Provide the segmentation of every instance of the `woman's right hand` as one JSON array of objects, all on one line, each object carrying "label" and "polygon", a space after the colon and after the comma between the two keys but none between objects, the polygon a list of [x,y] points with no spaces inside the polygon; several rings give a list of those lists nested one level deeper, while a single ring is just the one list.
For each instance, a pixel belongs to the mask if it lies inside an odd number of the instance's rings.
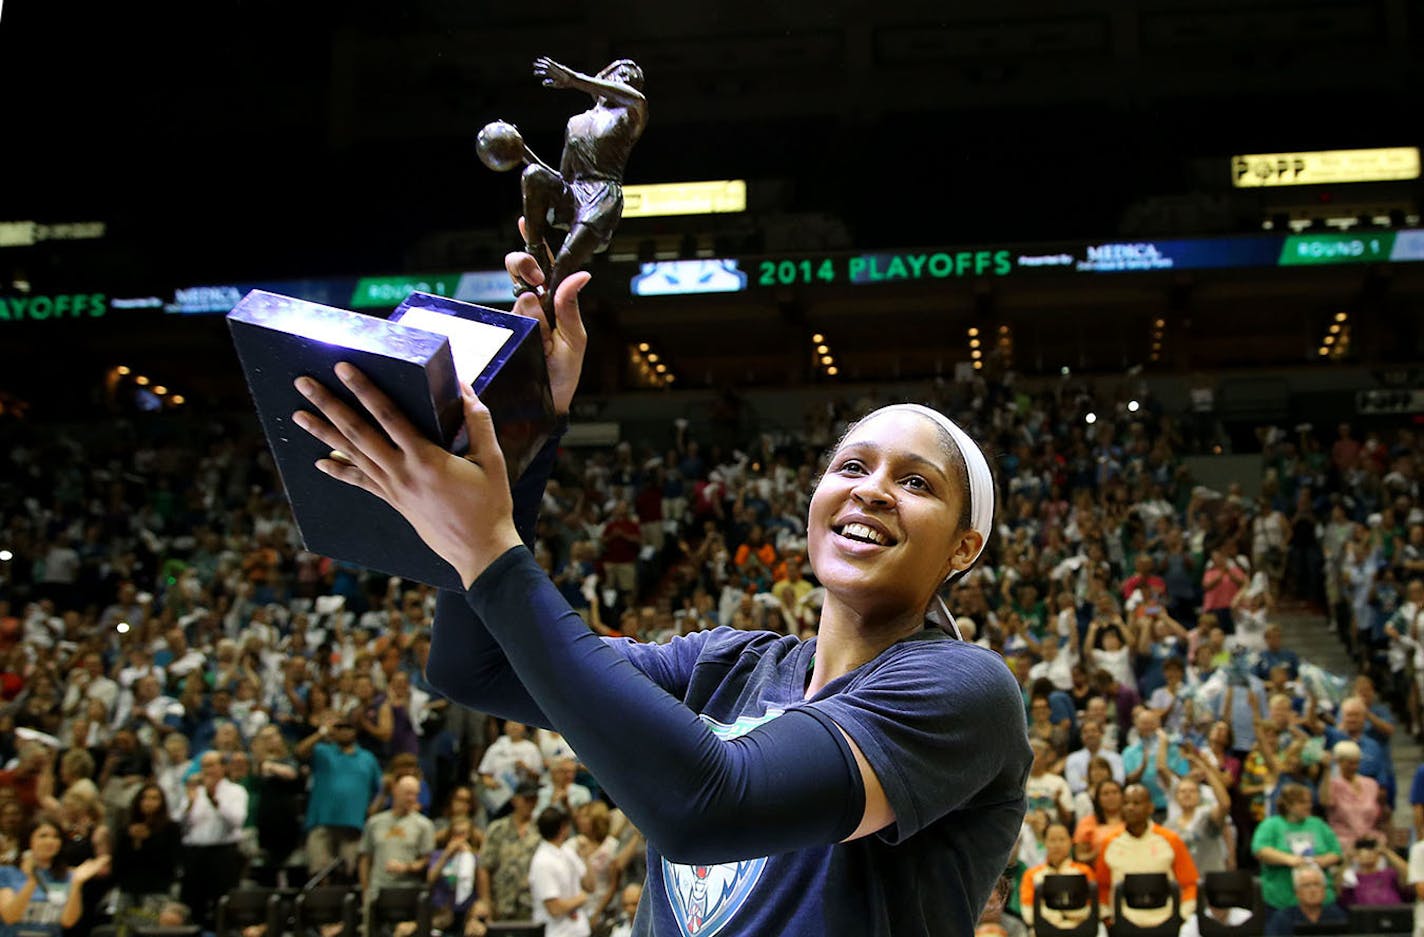
[{"label": "woman's right hand", "polygon": [[31,850],[26,850],[21,854],[19,866],[21,870],[27,878],[31,878],[35,876],[35,865]]}]

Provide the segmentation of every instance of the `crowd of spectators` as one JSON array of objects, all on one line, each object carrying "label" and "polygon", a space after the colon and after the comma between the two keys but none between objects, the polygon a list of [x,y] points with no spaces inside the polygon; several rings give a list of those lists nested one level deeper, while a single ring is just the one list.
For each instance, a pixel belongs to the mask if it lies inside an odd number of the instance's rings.
[{"label": "crowd of spectators", "polygon": [[[304,552],[264,441],[244,422],[179,423],[160,416],[52,431],[11,424],[0,493],[0,915],[30,932],[82,936],[111,917],[123,927],[186,916],[210,929],[217,899],[243,881],[291,887],[318,880],[350,883],[368,905],[385,885],[429,885],[439,931],[479,936],[491,920],[545,920],[551,934],[626,933],[642,881],[640,837],[557,733],[499,721],[448,703],[424,679],[434,591]],[[1424,518],[1412,432],[1318,437],[1265,427],[1259,496],[1197,485],[1182,458],[1201,431],[1166,412],[1140,385],[1103,394],[1070,380],[1036,393],[979,379],[933,385],[917,396],[951,414],[987,445],[1001,488],[995,535],[980,565],[943,592],[965,636],[999,652],[1020,681],[1035,760],[1026,784],[1029,804],[1005,906],[984,920],[985,932],[1018,933],[1033,925],[1033,890],[1046,872],[1084,874],[1110,918],[1114,886],[1133,871],[1167,872],[1190,916],[1201,876],[1216,870],[1254,869],[1270,909],[1316,917],[1316,870],[1325,906],[1408,901],[1424,877],[1424,846],[1403,859],[1410,832],[1424,832],[1424,774],[1412,778],[1413,817],[1397,818],[1391,740],[1419,730],[1424,651]],[[660,642],[703,628],[763,629],[814,638],[821,594],[805,556],[807,507],[823,453],[856,414],[887,401],[870,396],[817,403],[798,429],[745,433],[735,445],[711,445],[679,420],[666,440],[562,451],[543,501],[533,552],[571,604],[601,634]],[[1337,629],[1356,669],[1330,674],[1284,646],[1276,613],[1285,606]]]}]

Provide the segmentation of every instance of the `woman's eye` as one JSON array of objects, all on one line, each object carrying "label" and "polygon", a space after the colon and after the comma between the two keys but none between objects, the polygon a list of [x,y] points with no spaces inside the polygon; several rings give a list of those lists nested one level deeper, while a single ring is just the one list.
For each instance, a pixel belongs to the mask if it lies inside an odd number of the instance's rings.
[{"label": "woman's eye", "polygon": [[919,476],[910,476],[903,482],[906,486],[916,490],[928,490],[929,486],[926,480]]},{"label": "woman's eye", "polygon": [[849,459],[841,464],[840,470],[843,472],[860,473],[864,471],[864,466],[859,460]]}]

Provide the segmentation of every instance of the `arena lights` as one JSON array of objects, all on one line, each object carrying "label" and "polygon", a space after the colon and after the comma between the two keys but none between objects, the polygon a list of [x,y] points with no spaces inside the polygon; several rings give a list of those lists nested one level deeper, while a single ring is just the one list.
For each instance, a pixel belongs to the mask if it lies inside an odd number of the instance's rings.
[{"label": "arena lights", "polygon": [[133,384],[142,389],[144,394],[151,395],[146,402],[139,400],[139,406],[146,410],[158,410],[165,406],[172,407],[183,406],[186,402],[186,397],[182,394],[173,392],[167,385],[156,383],[148,375],[135,374],[129,365],[118,365],[111,368],[108,386],[111,393],[117,388],[118,382],[125,378],[129,378]]},{"label": "arena lights", "polygon": [[1334,315],[1317,349],[1317,357],[1322,359],[1337,358],[1343,358],[1348,352],[1350,341],[1350,331],[1349,312],[1340,311]]},{"label": "arena lights", "polygon": [[980,331],[977,327],[972,326],[967,328],[966,333],[968,341],[969,353],[974,370],[980,370],[983,366],[983,353],[981,348]]},{"label": "arena lights", "polygon": [[9,549],[0,550],[0,562],[8,562],[13,559],[14,555]]},{"label": "arena lights", "polygon": [[1139,411],[1140,407],[1139,401],[1135,400],[1130,400],[1127,405],[1127,410],[1131,413],[1135,413]]},{"label": "arena lights", "polygon": [[666,362],[652,347],[649,342],[640,342],[629,348],[630,373],[633,379],[639,386],[653,388],[667,387],[675,382],[676,378]]},{"label": "arena lights", "polygon": [[822,370],[824,374],[830,377],[835,377],[840,373],[838,365],[824,334],[818,332],[811,335],[811,343],[813,347],[812,357],[814,366]]},{"label": "arena lights", "polygon": [[1011,368],[1013,364],[1013,358],[1014,346],[1011,326],[1005,325],[999,325],[998,334],[998,352],[1005,368]]},{"label": "arena lights", "polygon": [[1154,318],[1151,334],[1151,350],[1149,359],[1152,364],[1160,361],[1163,347],[1166,321],[1163,317]]},{"label": "arena lights", "polygon": [[1086,424],[1091,425],[1095,424],[1098,421],[1095,412],[1089,411],[1084,418]]}]

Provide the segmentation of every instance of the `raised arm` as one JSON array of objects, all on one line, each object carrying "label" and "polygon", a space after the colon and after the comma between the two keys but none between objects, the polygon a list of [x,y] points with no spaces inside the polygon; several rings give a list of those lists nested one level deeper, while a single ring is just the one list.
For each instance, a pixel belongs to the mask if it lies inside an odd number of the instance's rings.
[{"label": "raised arm", "polygon": [[[442,591],[437,597],[426,676],[446,697],[469,708],[549,729],[549,721],[511,669],[502,649],[459,593]],[[587,338],[578,307],[578,294],[588,277],[576,274],[561,282],[553,304],[559,327],[550,330],[536,293],[524,292],[515,301],[514,312],[539,319],[556,413],[567,415],[579,378]],[[522,541],[532,545],[539,506],[557,454],[561,431],[550,438],[512,488],[513,523]],[[505,258],[510,277],[537,287],[544,282],[544,272],[530,254],[512,253]]]},{"label": "raised arm", "polygon": [[646,109],[646,99],[641,92],[627,84],[581,73],[567,67],[543,55],[535,60],[533,68],[535,77],[540,78],[544,87],[580,90],[596,98],[602,97],[622,106],[638,110]]}]

